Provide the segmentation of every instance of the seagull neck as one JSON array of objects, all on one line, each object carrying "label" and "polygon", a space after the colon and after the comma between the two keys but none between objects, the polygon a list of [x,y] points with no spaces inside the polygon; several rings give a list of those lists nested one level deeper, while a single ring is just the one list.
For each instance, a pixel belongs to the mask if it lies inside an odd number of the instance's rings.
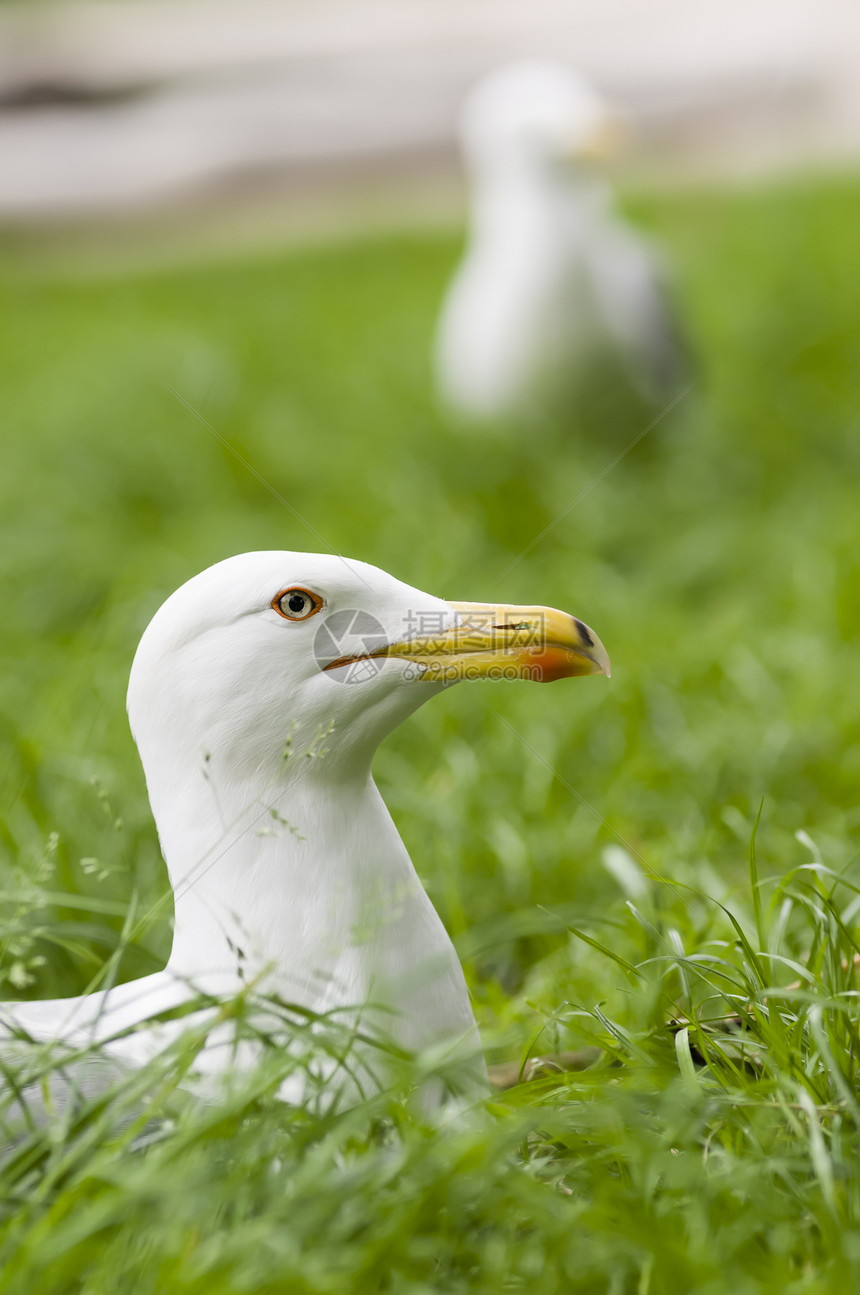
[{"label": "seagull neck", "polygon": [[559,221],[567,225],[587,223],[604,215],[610,200],[608,188],[602,178],[588,174],[572,172],[556,176],[518,166],[488,171],[480,175],[475,186],[471,217],[473,235],[482,237],[539,237],[551,234]]},{"label": "seagull neck", "polygon": [[349,944],[351,930],[380,895],[419,885],[404,847],[371,778],[369,766],[363,764],[348,772],[321,763],[310,762],[271,780],[258,774],[223,786],[211,766],[190,786],[150,791],[174,894],[174,941],[168,968],[178,976],[219,992],[272,970],[266,987],[316,1003],[320,993],[309,982],[326,976],[338,950]]}]

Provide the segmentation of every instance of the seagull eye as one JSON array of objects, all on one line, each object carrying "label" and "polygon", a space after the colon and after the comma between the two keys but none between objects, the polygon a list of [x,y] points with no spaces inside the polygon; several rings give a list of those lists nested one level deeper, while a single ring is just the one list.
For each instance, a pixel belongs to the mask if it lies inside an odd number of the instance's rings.
[{"label": "seagull eye", "polygon": [[295,621],[305,620],[320,610],[323,604],[322,599],[305,588],[289,588],[276,596],[271,605],[284,618]]}]

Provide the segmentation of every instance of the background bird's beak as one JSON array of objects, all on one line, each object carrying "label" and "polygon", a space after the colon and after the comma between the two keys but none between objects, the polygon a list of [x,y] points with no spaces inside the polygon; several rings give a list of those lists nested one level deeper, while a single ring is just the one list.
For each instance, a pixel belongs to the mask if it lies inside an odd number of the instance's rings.
[{"label": "background bird's beak", "polygon": [[459,618],[455,625],[439,633],[419,634],[404,641],[391,644],[380,655],[394,656],[416,663],[416,679],[432,682],[445,682],[463,679],[492,678],[504,679],[519,678],[540,682],[599,673],[609,676],[611,672],[609,657],[598,636],[585,624],[570,614],[549,607],[461,603],[449,603]]},{"label": "background bird's beak", "polygon": [[591,161],[601,161],[618,155],[628,143],[629,130],[622,118],[614,112],[607,112],[584,140],[578,139],[571,147],[569,155],[573,160],[584,159]]}]

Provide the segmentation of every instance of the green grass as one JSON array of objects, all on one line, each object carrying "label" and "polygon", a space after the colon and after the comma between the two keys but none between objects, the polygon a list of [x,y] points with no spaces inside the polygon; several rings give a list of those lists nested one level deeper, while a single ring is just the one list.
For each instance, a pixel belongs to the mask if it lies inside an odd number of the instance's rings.
[{"label": "green grass", "polygon": [[[597,1044],[601,1057],[590,1070],[524,1086],[440,1130],[426,1127],[398,1092],[339,1117],[286,1108],[271,1096],[286,1061],[274,1055],[220,1108],[179,1104],[173,1126],[146,1148],[129,1149],[140,1124],[117,1130],[117,1113],[154,1093],[147,1118],[173,1106],[184,1053],[79,1118],[33,1134],[0,1172],[0,1288],[4,1292],[580,1292],[646,1295],[849,1290],[860,1276],[857,789],[860,784],[860,511],[858,507],[860,327],[850,269],[860,217],[860,184],[835,182],[637,200],[635,212],[671,250],[698,366],[694,391],[603,477],[648,418],[620,395],[593,394],[575,422],[467,435],[434,410],[426,359],[435,311],[458,248],[454,237],[403,237],[118,278],[39,277],[0,252],[4,671],[0,683],[3,997],[80,992],[119,943],[126,907],[148,911],[167,883],[123,706],[127,671],[139,633],[166,594],[198,569],[232,552],[265,547],[342,550],[445,597],[548,603],[569,608],[596,627],[614,660],[612,681],[463,686],[430,703],[379,752],[376,775],[417,866],[464,959],[490,1060]],[[170,934],[164,915],[121,953],[123,978],[163,965]],[[763,799],[752,873],[749,840]]]}]

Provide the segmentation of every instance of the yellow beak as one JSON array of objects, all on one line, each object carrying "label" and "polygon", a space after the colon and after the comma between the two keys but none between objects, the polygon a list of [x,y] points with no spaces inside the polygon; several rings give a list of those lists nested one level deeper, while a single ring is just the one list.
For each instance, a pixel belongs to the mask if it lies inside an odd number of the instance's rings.
[{"label": "yellow beak", "polygon": [[[550,682],[558,679],[599,673],[611,675],[609,656],[595,632],[571,614],[547,607],[451,602],[450,607],[459,615],[455,626],[435,633],[419,634],[372,651],[367,658],[396,657],[415,664],[414,679],[429,682],[449,682],[468,679],[529,679],[536,682]],[[361,658],[341,658],[325,668],[332,669]]]},{"label": "yellow beak", "polygon": [[602,161],[618,155],[627,144],[629,132],[621,117],[613,113],[607,113],[584,141],[577,141],[575,147],[571,149],[571,156],[589,161]]}]

